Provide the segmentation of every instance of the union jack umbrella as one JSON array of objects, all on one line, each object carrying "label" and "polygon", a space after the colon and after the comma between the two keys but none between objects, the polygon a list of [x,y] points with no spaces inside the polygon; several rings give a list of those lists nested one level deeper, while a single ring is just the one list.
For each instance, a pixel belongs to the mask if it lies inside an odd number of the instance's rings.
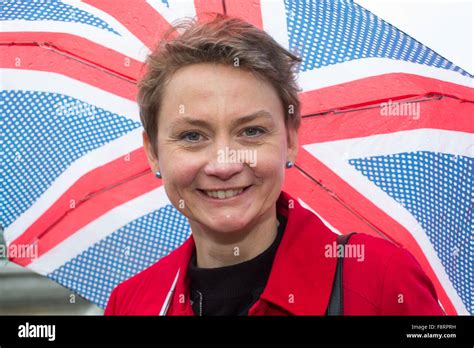
[{"label": "union jack umbrella", "polygon": [[106,305],[110,292],[119,283],[154,263],[180,245],[191,234],[187,220],[168,200],[161,182],[150,171],[142,145],[136,86],[146,56],[175,20],[185,17],[205,18],[208,12],[224,13],[244,19],[268,32],[283,46],[300,54],[303,60],[299,70],[303,119],[300,134],[300,148],[295,169],[287,171],[284,189],[320,217],[327,226],[337,233],[362,232],[388,239],[412,252],[435,285],[441,303],[448,314],[474,314],[472,205],[473,199],[473,76],[414,39],[352,1],[238,0],[180,0],[114,1],[89,0],[11,1],[2,1],[0,40],[4,147],[4,188],[1,206],[4,238],[9,248],[30,245],[37,247],[38,257],[9,256],[10,260],[46,276],[102,307]]}]

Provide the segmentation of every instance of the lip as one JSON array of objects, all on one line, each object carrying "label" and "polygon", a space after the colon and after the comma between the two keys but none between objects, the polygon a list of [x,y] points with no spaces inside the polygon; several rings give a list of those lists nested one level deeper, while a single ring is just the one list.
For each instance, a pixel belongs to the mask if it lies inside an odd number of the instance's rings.
[{"label": "lip", "polygon": [[243,196],[247,194],[253,188],[253,184],[245,188],[241,193],[235,196],[228,198],[221,199],[217,198],[210,197],[206,194],[204,190],[197,189],[198,193],[202,198],[207,200],[207,201],[215,203],[224,202],[231,202],[239,199]]}]

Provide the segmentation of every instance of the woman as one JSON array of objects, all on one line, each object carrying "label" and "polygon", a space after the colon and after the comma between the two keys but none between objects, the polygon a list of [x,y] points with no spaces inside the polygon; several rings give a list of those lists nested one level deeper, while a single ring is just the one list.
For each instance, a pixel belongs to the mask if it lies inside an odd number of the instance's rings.
[{"label": "woman", "polygon": [[151,168],[162,181],[169,199],[189,220],[193,235],[181,246],[155,264],[114,288],[105,315],[323,315],[328,313],[330,299],[336,306],[344,301],[344,308],[329,314],[365,315],[442,315],[434,287],[411,254],[386,241],[363,234],[354,234],[347,245],[362,247],[363,255],[344,258],[344,275],[342,284],[335,275],[338,258],[327,250],[336,242],[337,236],[326,227],[316,215],[302,207],[292,196],[281,191],[286,171],[292,167],[297,155],[300,111],[294,72],[300,59],[281,47],[266,33],[243,21],[217,15],[214,19],[203,23],[187,22],[178,27],[180,34],[172,39],[165,38],[148,59],[148,70],[139,87],[139,102],[144,129],[143,142]]}]

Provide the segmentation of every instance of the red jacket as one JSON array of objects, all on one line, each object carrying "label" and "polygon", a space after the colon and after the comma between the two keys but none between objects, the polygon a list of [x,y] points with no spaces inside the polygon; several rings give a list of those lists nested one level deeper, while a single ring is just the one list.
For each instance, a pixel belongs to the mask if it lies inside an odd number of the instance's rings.
[{"label": "red jacket", "polygon": [[[315,214],[303,207],[287,193],[282,192],[277,202],[277,210],[287,218],[287,225],[275,257],[272,270],[265,288],[259,299],[249,311],[249,315],[325,315],[331,292],[337,259],[332,251],[337,235],[325,226]],[[436,292],[431,282],[412,255],[407,251],[387,241],[364,234],[359,233],[352,236],[348,244],[354,250],[364,251],[359,254],[346,255],[344,262],[343,281],[344,315],[444,315],[438,303]],[[118,285],[112,293],[105,311],[105,315],[194,315],[189,299],[187,269],[194,246],[192,235],[183,245],[145,270]]]}]

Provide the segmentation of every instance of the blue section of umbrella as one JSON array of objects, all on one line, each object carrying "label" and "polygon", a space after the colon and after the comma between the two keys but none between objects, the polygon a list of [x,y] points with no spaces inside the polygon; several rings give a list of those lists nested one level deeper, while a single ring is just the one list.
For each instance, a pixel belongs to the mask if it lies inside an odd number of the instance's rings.
[{"label": "blue section of umbrella", "polygon": [[428,237],[446,271],[449,278],[470,314],[474,313],[474,299],[472,295],[474,291],[474,244],[472,220],[474,182],[473,178],[474,168],[474,159],[469,157],[449,154],[423,151],[383,156],[378,156],[348,160],[352,165],[372,182],[403,206],[419,223]]},{"label": "blue section of umbrella", "polygon": [[21,0],[7,1],[2,1],[2,11],[0,11],[0,21],[17,20],[38,21],[43,20],[64,22],[79,23],[89,25],[98,28],[103,29],[120,36],[120,34],[104,21],[93,14],[57,0],[41,1]]},{"label": "blue section of umbrella", "polygon": [[110,293],[117,284],[130,277],[158,261],[184,242],[191,232],[186,218],[171,204],[166,206],[133,221],[122,227],[69,261],[47,276],[64,286],[73,290],[89,300],[103,308],[106,306]]},{"label": "blue section of umbrella", "polygon": [[4,120],[3,135],[4,143],[3,178],[4,198],[0,203],[3,229],[7,227],[34,203],[61,174],[75,161],[89,152],[110,142],[141,126],[140,123],[74,98],[56,93],[14,90],[8,91],[0,91],[0,96],[4,103],[3,110],[8,117]]},{"label": "blue section of umbrella", "polygon": [[435,52],[381,19],[365,9],[351,1],[291,1],[285,0],[290,49],[299,52],[303,59],[300,70],[302,72],[347,61],[365,58],[385,58],[410,62],[455,71],[467,76],[472,76]]}]

